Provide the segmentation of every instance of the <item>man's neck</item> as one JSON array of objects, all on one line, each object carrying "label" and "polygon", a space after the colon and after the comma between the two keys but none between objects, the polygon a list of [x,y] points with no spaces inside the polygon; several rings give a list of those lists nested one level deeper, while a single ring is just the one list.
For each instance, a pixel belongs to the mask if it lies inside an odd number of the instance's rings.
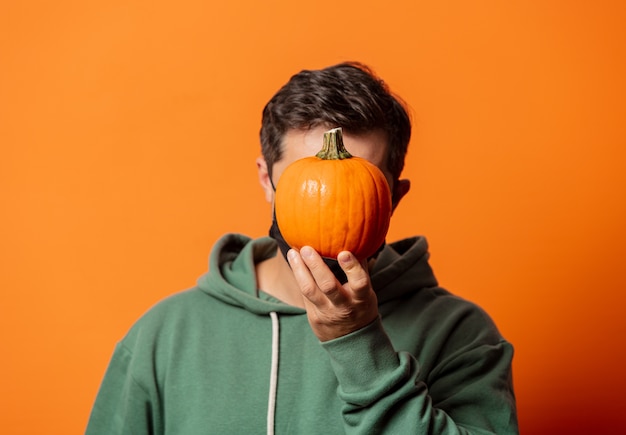
[{"label": "man's neck", "polygon": [[255,268],[258,288],[264,292],[290,305],[304,308],[303,297],[299,290],[297,283],[289,265],[278,248],[276,255],[255,265]]}]

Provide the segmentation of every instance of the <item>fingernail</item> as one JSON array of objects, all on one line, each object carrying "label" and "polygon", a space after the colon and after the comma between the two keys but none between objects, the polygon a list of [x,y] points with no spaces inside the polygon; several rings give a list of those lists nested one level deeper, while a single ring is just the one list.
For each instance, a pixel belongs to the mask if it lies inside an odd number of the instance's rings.
[{"label": "fingernail", "polygon": [[344,264],[348,264],[351,260],[352,259],[350,254],[347,252],[340,252],[338,256],[338,261]]},{"label": "fingernail", "polygon": [[296,259],[297,254],[295,250],[294,249],[290,249],[287,254],[288,260],[293,261],[295,259]]},{"label": "fingernail", "polygon": [[310,247],[306,246],[302,248],[301,247],[300,253],[303,258],[311,258],[313,254],[313,249]]}]

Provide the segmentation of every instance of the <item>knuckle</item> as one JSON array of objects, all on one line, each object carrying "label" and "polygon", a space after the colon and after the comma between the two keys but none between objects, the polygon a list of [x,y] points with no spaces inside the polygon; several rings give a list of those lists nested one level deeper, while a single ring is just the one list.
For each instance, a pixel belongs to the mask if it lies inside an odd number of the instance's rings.
[{"label": "knuckle", "polygon": [[308,283],[302,283],[300,286],[301,293],[306,297],[309,297],[314,295],[316,290],[315,285],[307,282]]},{"label": "knuckle", "polygon": [[366,276],[360,275],[358,276],[353,276],[351,280],[349,279],[350,286],[355,289],[363,289],[367,287],[369,287],[369,278]]},{"label": "knuckle", "polygon": [[329,279],[322,279],[318,284],[319,289],[325,294],[327,294],[331,293],[336,290],[336,283],[333,281]]},{"label": "knuckle", "polygon": [[312,273],[315,273],[321,270],[322,270],[323,264],[325,263],[321,262],[310,260],[304,262]]}]

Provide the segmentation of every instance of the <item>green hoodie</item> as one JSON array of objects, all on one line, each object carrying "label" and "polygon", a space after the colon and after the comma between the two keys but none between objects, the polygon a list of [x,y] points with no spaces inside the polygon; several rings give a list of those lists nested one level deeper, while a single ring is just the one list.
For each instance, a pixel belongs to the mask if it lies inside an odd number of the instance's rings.
[{"label": "green hoodie", "polygon": [[257,290],[254,264],[276,254],[276,243],[268,237],[253,241],[241,235],[227,235],[216,244],[211,255],[209,272],[199,279],[197,287],[174,295],[157,304],[140,319],[117,346],[97,396],[87,429],[87,434],[279,434],[518,434],[511,374],[512,346],[502,338],[485,311],[439,287],[428,263],[427,241],[420,236],[387,245],[379,255],[370,278],[379,299],[379,320],[351,334],[321,344],[312,332],[303,309],[285,304]]}]

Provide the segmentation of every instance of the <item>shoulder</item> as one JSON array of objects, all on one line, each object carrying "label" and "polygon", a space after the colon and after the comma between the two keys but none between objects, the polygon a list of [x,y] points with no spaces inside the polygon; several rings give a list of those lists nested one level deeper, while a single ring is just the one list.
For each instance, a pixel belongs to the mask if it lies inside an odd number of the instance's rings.
[{"label": "shoulder", "polygon": [[402,337],[420,337],[428,343],[446,347],[448,350],[485,345],[497,345],[504,340],[492,318],[479,304],[458,296],[439,286],[433,286],[420,289],[395,302],[392,306],[387,307],[382,319],[393,328],[395,335]]},{"label": "shoulder", "polygon": [[182,316],[187,316],[190,312],[198,309],[208,301],[207,295],[196,287],[176,293],[175,293],[161,300],[154,305],[140,318],[138,322],[147,324],[159,321],[164,318],[174,318]]},{"label": "shoulder", "polygon": [[158,302],[146,311],[132,326],[122,341],[123,345],[131,349],[160,340],[166,339],[175,335],[177,330],[182,331],[189,329],[191,324],[199,321],[210,308],[214,301],[203,292],[196,287],[173,294]]},{"label": "shoulder", "polygon": [[425,290],[430,301],[426,306],[426,310],[432,318],[437,319],[440,328],[469,337],[473,335],[477,340],[491,342],[497,342],[503,340],[494,321],[487,311],[477,303],[456,295],[441,287],[436,287]]}]

